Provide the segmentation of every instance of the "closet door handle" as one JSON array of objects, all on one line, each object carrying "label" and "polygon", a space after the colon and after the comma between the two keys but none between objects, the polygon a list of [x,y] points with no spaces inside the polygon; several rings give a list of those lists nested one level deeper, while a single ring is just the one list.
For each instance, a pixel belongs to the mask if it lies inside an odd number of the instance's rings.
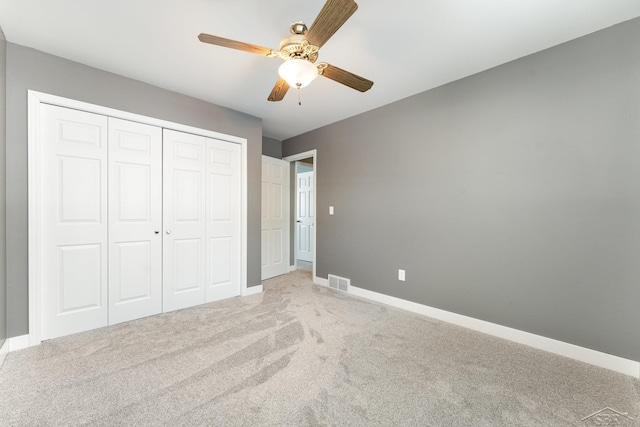
[{"label": "closet door handle", "polygon": [[159,234],[161,232],[157,231],[154,231],[155,234]]}]

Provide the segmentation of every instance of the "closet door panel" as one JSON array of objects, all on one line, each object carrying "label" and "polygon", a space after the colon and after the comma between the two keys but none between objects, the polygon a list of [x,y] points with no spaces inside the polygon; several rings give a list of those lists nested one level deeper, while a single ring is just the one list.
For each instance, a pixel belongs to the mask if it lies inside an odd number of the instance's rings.
[{"label": "closet door panel", "polygon": [[157,127],[113,118],[109,118],[109,318],[109,325],[156,314],[162,312],[162,237],[161,233],[162,219],[162,129]]},{"label": "closet door panel", "polygon": [[241,166],[240,159],[240,145],[208,138],[207,143],[207,160],[206,169],[207,173],[206,222],[207,254],[207,283],[206,300],[209,302],[240,295],[240,262],[241,258],[240,237],[241,230],[240,215],[241,198],[240,177]]},{"label": "closet door panel", "polygon": [[163,249],[163,311],[170,311],[204,303],[206,291],[205,243],[206,229],[205,211],[206,163],[205,159],[207,142],[206,138],[190,134],[164,129],[163,134],[163,174],[164,178],[163,191],[163,220],[164,224]]},{"label": "closet door panel", "polygon": [[42,109],[40,137],[43,151],[41,192],[43,217],[42,224],[42,339],[48,339],[105,326],[108,320],[107,277],[107,118],[99,115],[54,106],[44,105]]}]

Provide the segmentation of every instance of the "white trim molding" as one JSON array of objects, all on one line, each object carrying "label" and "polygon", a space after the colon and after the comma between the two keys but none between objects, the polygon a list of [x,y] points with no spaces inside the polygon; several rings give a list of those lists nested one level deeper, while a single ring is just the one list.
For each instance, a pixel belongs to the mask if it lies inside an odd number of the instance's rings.
[{"label": "white trim molding", "polygon": [[8,353],[24,349],[32,346],[29,335],[24,335],[15,337],[6,338],[3,344],[0,348],[0,367],[1,367]]},{"label": "white trim molding", "polygon": [[315,276],[313,278],[313,283],[319,285],[328,287],[329,285],[328,279],[323,278]]},{"label": "white trim molding", "polygon": [[243,296],[248,296],[261,293],[263,292],[263,287],[262,285],[259,285],[255,286],[249,287],[243,290],[242,295]]},{"label": "white trim molding", "polygon": [[41,105],[47,104],[79,110],[125,120],[136,122],[239,144],[241,148],[241,263],[240,296],[259,292],[256,287],[248,288],[247,284],[248,230],[247,226],[248,216],[248,160],[248,139],[221,133],[114,109],[35,91],[28,90],[28,211],[29,247],[28,260],[29,282],[28,286],[29,304],[29,334],[24,336],[28,341],[28,346],[38,345],[41,341],[41,295],[42,235],[41,224],[42,218],[41,195],[41,160],[42,154],[40,129]]},{"label": "white trim molding", "polygon": [[15,337],[9,338],[7,340],[9,343],[9,347],[8,352],[12,352],[20,350],[27,348],[31,346],[30,342],[30,338],[28,334],[27,335],[23,335]]},{"label": "white trim molding", "polygon": [[290,265],[289,268],[289,272],[291,272],[296,271],[298,267],[296,266],[298,265]]},{"label": "white trim molding", "polygon": [[[349,293],[355,296],[374,301],[453,324],[501,338],[572,359],[617,372],[640,379],[640,362],[623,358],[561,341],[496,324],[409,301],[364,289],[354,286],[350,286]],[[314,278],[314,283],[327,286],[327,279]]]}]

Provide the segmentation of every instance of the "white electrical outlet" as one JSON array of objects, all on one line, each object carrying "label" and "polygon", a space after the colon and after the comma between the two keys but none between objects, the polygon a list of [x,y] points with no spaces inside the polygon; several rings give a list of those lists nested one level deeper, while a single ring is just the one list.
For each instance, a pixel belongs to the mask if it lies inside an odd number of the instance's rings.
[{"label": "white electrical outlet", "polygon": [[331,206],[329,208],[329,215],[334,215],[334,208],[335,207]]},{"label": "white electrical outlet", "polygon": [[399,269],[398,272],[398,280],[403,281],[405,281],[405,270],[401,269]]}]

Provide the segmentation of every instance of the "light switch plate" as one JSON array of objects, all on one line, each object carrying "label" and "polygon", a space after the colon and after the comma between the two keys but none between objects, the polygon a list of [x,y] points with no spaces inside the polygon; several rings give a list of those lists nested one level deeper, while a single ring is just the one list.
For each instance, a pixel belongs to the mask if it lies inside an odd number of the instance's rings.
[{"label": "light switch plate", "polygon": [[329,215],[334,215],[334,208],[335,207],[331,206],[329,208]]},{"label": "light switch plate", "polygon": [[399,269],[398,272],[398,280],[403,281],[405,281],[405,270]]}]

